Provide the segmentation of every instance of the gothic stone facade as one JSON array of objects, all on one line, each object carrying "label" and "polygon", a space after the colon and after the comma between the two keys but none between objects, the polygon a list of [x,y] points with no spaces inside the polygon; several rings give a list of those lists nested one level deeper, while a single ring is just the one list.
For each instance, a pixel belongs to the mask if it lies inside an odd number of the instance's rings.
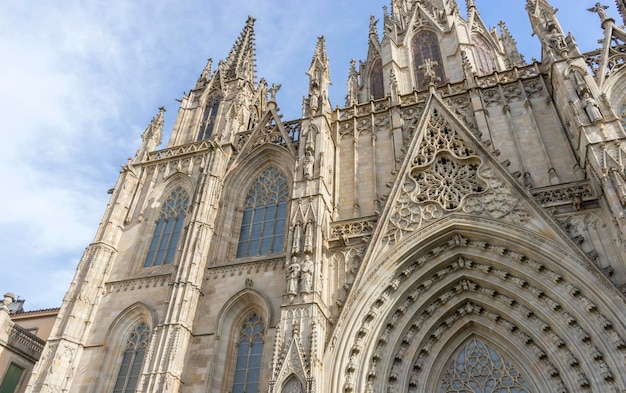
[{"label": "gothic stone facade", "polygon": [[626,255],[624,239],[626,228],[626,134],[624,127],[626,92],[626,34],[599,4],[594,9],[605,34],[600,49],[582,54],[572,36],[565,35],[548,0],[527,0],[526,9],[542,48],[541,61],[525,62],[503,22],[498,29],[488,30],[472,0],[462,14],[454,0],[394,0],[384,14],[382,40],[372,17],[367,60],[351,64],[345,107],[333,109],[328,98],[329,66],[323,37],[319,38],[308,74],[310,83],[300,120],[284,122],[277,111],[277,87],[255,77],[254,20],[250,18],[228,57],[213,71],[209,62],[192,90],[184,96],[167,148],[160,150],[164,111],[154,117],[133,160],[124,166],[97,234],[79,264],[44,353],[30,379],[29,392],[436,392],[605,392],[626,392]]}]

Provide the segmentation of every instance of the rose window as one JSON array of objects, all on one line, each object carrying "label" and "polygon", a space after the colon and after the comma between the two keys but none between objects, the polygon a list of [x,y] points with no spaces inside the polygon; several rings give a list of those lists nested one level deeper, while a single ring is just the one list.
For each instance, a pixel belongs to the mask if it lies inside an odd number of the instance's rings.
[{"label": "rose window", "polygon": [[412,172],[408,180],[414,182],[414,184],[406,184],[405,189],[410,188],[414,190],[414,198],[416,202],[424,202],[431,201],[438,202],[445,210],[455,210],[460,206],[463,198],[470,194],[474,194],[483,192],[487,186],[485,182],[478,178],[478,169],[481,162],[477,159],[472,159],[460,161],[454,160],[449,154],[442,154],[438,156],[430,167],[425,169],[415,168]]}]

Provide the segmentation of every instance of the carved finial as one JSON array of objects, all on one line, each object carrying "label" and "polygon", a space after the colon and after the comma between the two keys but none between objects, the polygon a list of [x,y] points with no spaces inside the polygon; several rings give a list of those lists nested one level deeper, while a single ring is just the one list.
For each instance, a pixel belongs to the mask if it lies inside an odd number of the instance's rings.
[{"label": "carved finial", "polygon": [[270,96],[269,102],[276,102],[276,95],[277,93],[280,89],[282,85],[281,84],[277,85],[274,83],[272,83],[271,87],[266,90],[269,92]]},{"label": "carved finial", "polygon": [[369,29],[370,35],[377,35],[377,29],[376,27],[378,20],[376,20],[374,15],[372,15],[370,16],[370,20]]},{"label": "carved finial", "polygon": [[606,6],[600,4],[602,3],[598,2],[597,2],[594,7],[587,9],[589,12],[596,13],[598,14],[601,20],[601,23],[604,24],[604,22],[608,20],[613,20],[607,15],[606,10],[610,7]]},{"label": "carved finial", "polygon": [[256,20],[254,17],[250,16],[249,15],[246,24],[247,27],[253,27]]}]

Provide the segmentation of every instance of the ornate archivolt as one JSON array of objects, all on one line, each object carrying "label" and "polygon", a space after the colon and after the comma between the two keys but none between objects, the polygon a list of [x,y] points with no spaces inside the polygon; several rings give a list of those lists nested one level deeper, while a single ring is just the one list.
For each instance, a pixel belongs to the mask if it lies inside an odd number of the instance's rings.
[{"label": "ornate archivolt", "polygon": [[459,335],[485,337],[508,349],[509,357],[520,363],[516,367],[532,391],[577,392],[620,392],[626,386],[622,374],[626,352],[624,321],[620,314],[624,302],[601,286],[593,289],[568,266],[557,266],[554,262],[538,258],[536,253],[523,251],[531,244],[519,244],[506,240],[483,241],[476,237],[454,233],[422,255],[404,259],[389,278],[386,285],[380,285],[367,303],[359,305],[361,318],[351,326],[352,337],[347,347],[333,341],[340,353],[338,386],[331,386],[331,391],[354,392],[424,392],[441,391],[445,370],[458,345],[453,343]]}]

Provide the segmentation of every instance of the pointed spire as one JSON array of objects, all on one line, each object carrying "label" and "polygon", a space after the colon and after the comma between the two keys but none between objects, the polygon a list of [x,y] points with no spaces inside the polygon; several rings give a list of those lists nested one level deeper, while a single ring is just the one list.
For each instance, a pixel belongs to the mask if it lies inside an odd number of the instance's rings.
[{"label": "pointed spire", "polygon": [[225,74],[223,76],[226,81],[228,81],[240,78],[248,81],[254,83],[256,75],[256,64],[255,41],[254,25],[255,19],[249,15],[246,25],[241,33],[223,66]]},{"label": "pointed spire", "polygon": [[308,113],[312,116],[322,113],[328,110],[332,110],[328,96],[328,88],[330,84],[330,73],[329,60],[326,52],[324,36],[319,36],[308,73],[310,79],[308,103]]},{"label": "pointed spire", "polygon": [[199,78],[196,84],[196,88],[198,88],[204,86],[209,81],[211,74],[212,65],[213,61],[212,58],[209,58],[206,65]]},{"label": "pointed spire", "polygon": [[504,48],[507,55],[507,60],[510,64],[508,65],[511,67],[520,67],[524,65],[525,61],[523,57],[519,51],[517,47],[517,43],[508,29],[504,21],[500,21],[498,25],[500,29],[500,40]]},{"label": "pointed spire", "polygon": [[526,8],[528,13],[533,31],[539,38],[543,47],[542,61],[544,63],[561,59],[567,59],[571,50],[577,50],[572,36],[565,37],[562,29],[557,20],[556,15],[557,10],[552,7],[547,0],[527,0]]},{"label": "pointed spire", "polygon": [[348,92],[346,96],[346,107],[358,104],[358,74],[356,70],[356,60],[352,59],[350,63],[350,67],[347,86],[348,88]]},{"label": "pointed spire", "polygon": [[151,122],[142,135],[142,144],[135,156],[135,162],[140,161],[144,161],[146,158],[148,153],[154,150],[157,146],[161,144],[162,138],[164,119],[164,112],[167,110],[162,106],[160,106],[158,114],[154,116]]},{"label": "pointed spire", "polygon": [[325,45],[325,40],[324,36],[319,36],[318,39],[314,53],[311,65],[312,65],[318,60],[319,62],[324,64],[328,62]]}]

